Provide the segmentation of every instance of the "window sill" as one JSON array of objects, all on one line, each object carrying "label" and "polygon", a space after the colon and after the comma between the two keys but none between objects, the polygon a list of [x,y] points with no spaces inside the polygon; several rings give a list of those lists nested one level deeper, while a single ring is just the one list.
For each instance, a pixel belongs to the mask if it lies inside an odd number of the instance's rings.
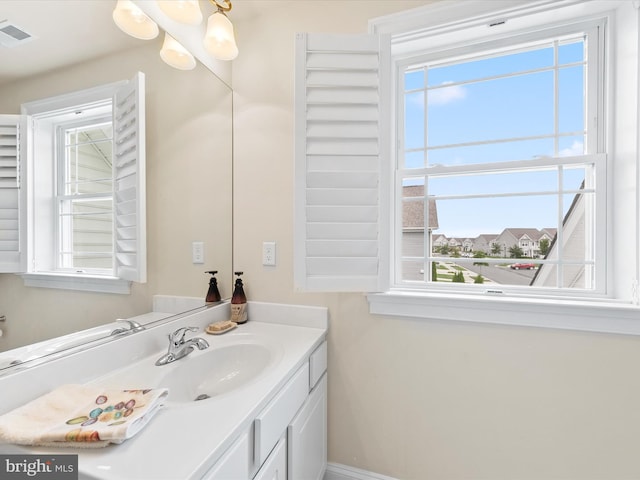
[{"label": "window sill", "polygon": [[377,293],[367,295],[370,313],[375,314],[405,317],[526,326],[621,334],[640,335],[640,307],[627,303],[611,301],[600,301],[596,302],[575,300],[508,298],[485,297],[457,294],[441,294],[392,291],[387,293]]},{"label": "window sill", "polygon": [[59,273],[27,273],[19,275],[23,278],[24,286],[31,287],[50,288],[92,292],[122,294],[130,294],[130,282],[114,277],[98,276],[94,275],[78,274],[71,275]]}]

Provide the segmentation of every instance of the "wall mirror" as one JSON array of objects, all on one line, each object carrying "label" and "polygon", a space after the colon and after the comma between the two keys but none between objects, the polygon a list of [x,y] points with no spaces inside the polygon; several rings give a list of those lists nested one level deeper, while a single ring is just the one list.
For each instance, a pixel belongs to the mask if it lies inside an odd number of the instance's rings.
[{"label": "wall mirror", "polygon": [[[14,274],[0,274],[0,318],[6,318],[0,324],[0,355],[42,341],[109,324],[119,318],[129,318],[151,312],[154,295],[186,296],[204,300],[208,285],[207,270],[217,270],[222,298],[230,298],[232,286],[232,90],[222,76],[198,62],[194,70],[181,71],[164,64],[159,55],[164,35],[163,31],[153,40],[137,40],[120,31],[111,18],[117,0],[65,0],[57,3],[46,0],[3,0],[0,15],[0,29],[9,24],[21,28],[35,38],[20,45],[6,46],[0,42],[0,113],[17,114],[24,103],[130,78],[138,71],[144,72],[146,80],[146,190],[147,214],[147,283],[133,283],[129,295],[97,293],[47,288],[25,287],[22,277]],[[192,263],[192,242],[203,242],[205,263]],[[203,0],[201,4],[205,17],[213,7]],[[178,312],[174,310],[166,313],[167,317]]]}]

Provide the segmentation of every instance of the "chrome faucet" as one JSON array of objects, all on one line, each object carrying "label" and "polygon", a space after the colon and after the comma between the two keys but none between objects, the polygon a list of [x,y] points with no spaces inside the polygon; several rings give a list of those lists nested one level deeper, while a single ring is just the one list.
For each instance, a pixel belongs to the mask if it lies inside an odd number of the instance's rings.
[{"label": "chrome faucet", "polygon": [[128,319],[116,319],[116,322],[127,323],[129,328],[124,327],[115,329],[109,334],[112,336],[119,335],[125,333],[131,333],[144,330],[146,328],[136,321]]},{"label": "chrome faucet", "polygon": [[158,366],[165,365],[173,362],[190,354],[196,346],[199,350],[203,350],[209,347],[209,343],[205,340],[199,337],[195,337],[187,340],[185,338],[187,331],[195,332],[199,329],[195,327],[182,327],[168,335],[169,341],[168,352],[158,359],[155,364]]}]

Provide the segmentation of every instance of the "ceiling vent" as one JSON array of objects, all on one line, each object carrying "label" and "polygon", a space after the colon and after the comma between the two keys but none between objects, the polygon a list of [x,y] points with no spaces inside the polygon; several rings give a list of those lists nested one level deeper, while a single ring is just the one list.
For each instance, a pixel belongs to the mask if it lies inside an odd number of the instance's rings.
[{"label": "ceiling vent", "polygon": [[7,20],[2,20],[0,23],[0,46],[11,48],[28,42],[37,38],[27,32],[22,28]]}]

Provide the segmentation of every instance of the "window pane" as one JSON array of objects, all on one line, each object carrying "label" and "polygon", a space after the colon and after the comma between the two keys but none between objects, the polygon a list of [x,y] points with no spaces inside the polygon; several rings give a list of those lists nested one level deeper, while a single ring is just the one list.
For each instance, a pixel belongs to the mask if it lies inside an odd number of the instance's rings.
[{"label": "window pane", "polygon": [[580,40],[575,42],[571,43],[564,44],[559,46],[558,51],[558,61],[560,65],[571,63],[580,62],[584,61],[584,40]]},{"label": "window pane", "polygon": [[584,66],[568,67],[559,70],[559,133],[572,133],[584,131],[584,91],[583,87],[584,77]]},{"label": "window pane", "polygon": [[582,188],[583,185],[587,176],[587,171],[591,172],[591,168],[583,166],[563,166],[563,172],[562,176],[563,180],[563,190],[576,190]]},{"label": "window pane", "polygon": [[112,191],[112,127],[110,122],[104,122],[66,128],[64,136],[66,144],[65,157],[61,163],[65,181],[63,191],[65,195],[74,195],[86,193],[104,193]]},{"label": "window pane", "polygon": [[404,156],[404,168],[408,169],[415,168],[422,168],[425,166],[424,155],[424,151],[416,151],[412,152],[406,152]]},{"label": "window pane", "polygon": [[67,147],[66,151],[67,163],[65,194],[69,195],[87,193],[99,193],[110,192],[112,188],[112,141],[102,141],[100,142]]},{"label": "window pane", "polygon": [[429,178],[428,191],[430,196],[455,195],[483,195],[514,193],[553,192],[558,191],[558,175],[556,167],[552,169],[531,171],[476,174],[452,176],[433,176]]},{"label": "window pane", "polygon": [[423,69],[415,71],[406,73],[404,77],[405,85],[405,90],[412,90],[422,88],[424,88],[424,71]]},{"label": "window pane", "polygon": [[500,56],[439,67],[431,67],[428,72],[428,86],[432,87],[453,82],[462,82],[475,79],[515,73],[535,69],[553,66],[553,48],[549,47],[529,51]]},{"label": "window pane", "polygon": [[[426,282],[525,286],[531,288],[595,288],[595,168],[590,163],[566,164],[556,158],[585,155],[586,123],[585,40],[572,35],[536,45],[513,46],[512,54],[489,49],[473,58],[446,63],[438,59],[421,70],[414,70],[405,76],[405,90],[426,88],[425,93],[414,91],[405,95],[405,155],[399,167],[407,170],[428,168],[411,178],[411,171],[402,172],[402,227],[397,280],[422,285]],[[510,162],[505,171],[495,171],[495,163]],[[518,171],[518,161],[526,161]]]},{"label": "window pane", "polygon": [[442,165],[465,165],[520,160],[526,160],[553,155],[554,149],[554,143],[553,138],[513,141],[465,146],[461,146],[433,149],[429,150],[428,156],[429,160],[429,166]]},{"label": "window pane", "polygon": [[405,149],[424,148],[424,92],[417,92],[405,96]]},{"label": "window pane", "polygon": [[66,268],[82,269],[91,268],[112,268],[113,246],[113,210],[111,197],[106,199],[66,200],[61,202],[61,234],[60,238],[63,261],[62,266]]},{"label": "window pane", "polygon": [[[449,237],[466,237],[473,238],[483,234],[499,235],[506,229],[535,229],[556,228],[558,220],[558,195],[537,195],[529,196],[436,200],[438,223],[439,227],[437,233]],[[508,246],[512,246],[513,242],[507,242]]]},{"label": "window pane", "polygon": [[[455,97],[440,96],[438,101],[428,103],[428,144],[432,146],[510,138],[552,134],[554,122],[554,81],[552,71],[499,79],[460,87],[464,92]],[[411,138],[412,132],[407,132],[407,139]],[[428,95],[432,95],[434,91],[428,91]]]},{"label": "window pane", "polygon": [[573,156],[586,154],[585,147],[584,135],[578,135],[580,136],[575,136],[559,137],[559,150],[558,155],[562,157],[565,156]]}]

